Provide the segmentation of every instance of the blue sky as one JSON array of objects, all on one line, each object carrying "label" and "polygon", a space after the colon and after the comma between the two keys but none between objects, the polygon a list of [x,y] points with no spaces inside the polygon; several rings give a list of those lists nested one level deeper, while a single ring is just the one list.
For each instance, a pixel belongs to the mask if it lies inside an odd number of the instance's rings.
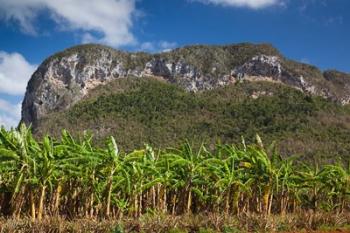
[{"label": "blue sky", "polygon": [[156,52],[191,44],[226,44],[244,42],[260,43],[265,42],[271,43],[286,56],[293,59],[318,66],[322,69],[336,69],[350,73],[350,5],[350,0],[88,0],[0,0],[0,125],[16,126],[20,117],[20,107],[28,79],[37,66],[49,55],[74,45],[91,42],[104,44],[117,48],[133,51],[142,50],[152,52]]}]

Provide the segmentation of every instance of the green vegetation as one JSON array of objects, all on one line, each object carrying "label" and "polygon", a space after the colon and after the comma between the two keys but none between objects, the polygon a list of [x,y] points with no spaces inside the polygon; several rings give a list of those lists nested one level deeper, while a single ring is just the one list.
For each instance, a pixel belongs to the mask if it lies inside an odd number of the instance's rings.
[{"label": "green vegetation", "polygon": [[201,145],[197,151],[187,142],[176,148],[168,148],[161,150],[156,150],[147,145],[142,149],[126,153],[120,151],[114,138],[110,137],[103,148],[92,146],[91,137],[87,135],[80,140],[75,140],[67,131],[63,130],[60,142],[48,136],[37,142],[29,130],[22,124],[18,130],[0,130],[0,212],[3,216],[23,217],[30,216],[32,221],[41,221],[48,217],[59,217],[71,219],[80,218],[122,219],[126,217],[138,218],[146,214],[182,215],[208,213],[217,213],[229,216],[244,216],[254,214],[266,217],[275,214],[281,215],[303,213],[308,211],[341,214],[348,211],[350,184],[350,170],[339,164],[311,167],[305,164],[294,165],[295,158],[282,159],[273,146],[264,146],[259,136],[256,136],[256,144],[247,145],[243,140],[241,145],[218,144],[212,151]]},{"label": "green vegetation", "polygon": [[[35,125],[33,135],[30,129],[23,125],[11,130],[0,129],[0,232],[222,232],[292,231],[302,229],[329,229],[349,227],[350,185],[350,158],[350,108],[316,97],[309,96],[285,85],[268,82],[246,82],[197,93],[190,93],[175,85],[163,82],[161,78],[134,78],[130,77],[117,80],[91,90],[85,98],[67,110],[50,114]],[[276,55],[281,57],[284,68],[293,75],[302,75],[323,87],[328,84],[333,92],[343,94],[334,90],[345,85],[347,81],[343,73],[328,71],[322,74],[317,68],[285,59],[270,45],[239,44],[224,46],[189,46],[166,53],[151,55],[143,53],[128,54],[104,46],[86,45],[72,48],[48,58],[46,63],[79,52],[86,62],[92,61],[103,51],[115,62],[122,61],[126,69],[142,69],[147,61],[158,57],[173,62],[182,61],[196,67],[204,74],[211,73],[214,77],[229,73],[231,68],[242,64],[257,54]],[[35,80],[28,85],[35,86]]]},{"label": "green vegetation", "polygon": [[126,78],[114,81],[105,86],[101,86],[91,91],[85,99],[66,111],[52,114],[40,122],[34,133],[39,138],[47,133],[56,137],[60,136],[60,129],[65,128],[80,138],[85,130],[91,131],[95,136],[94,142],[101,146],[110,135],[115,136],[121,148],[126,151],[131,151],[135,148],[140,148],[145,143],[161,148],[175,146],[188,139],[198,148],[202,142],[206,143],[212,150],[217,142],[226,143],[239,143],[243,135],[249,144],[257,132],[267,143],[278,142],[278,149],[284,157],[297,154],[312,162],[333,162],[341,158],[346,162],[349,160],[350,146],[348,142],[350,135],[349,107],[339,105],[321,98],[308,96],[299,91],[283,85],[264,82],[238,84],[200,93],[189,93],[178,87],[153,79]]}]

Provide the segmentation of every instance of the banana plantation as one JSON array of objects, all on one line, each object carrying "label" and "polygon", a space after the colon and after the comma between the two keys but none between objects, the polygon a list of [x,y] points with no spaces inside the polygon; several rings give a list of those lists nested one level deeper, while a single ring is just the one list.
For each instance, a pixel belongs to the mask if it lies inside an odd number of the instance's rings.
[{"label": "banana plantation", "polygon": [[323,211],[341,213],[349,210],[350,170],[342,164],[332,164],[320,166],[311,166],[303,164],[293,157],[282,159],[272,146],[264,146],[257,134],[257,144],[247,146],[242,138],[242,145],[229,145],[217,144],[215,149],[207,149],[204,145],[196,149],[187,142],[177,148],[157,150],[147,145],[142,149],[127,153],[118,150],[116,140],[111,136],[103,149],[92,145],[92,136],[87,135],[79,140],[72,137],[67,131],[63,130],[60,140],[47,136],[37,141],[32,135],[30,129],[22,125],[16,130],[0,129],[0,217],[30,218],[34,221],[40,221],[47,217],[58,216],[68,219],[81,218],[109,218],[120,219],[124,217],[138,217],[147,213],[160,213],[174,215],[205,213],[223,213],[231,216],[252,213],[267,216],[271,214],[287,214],[308,211]]}]

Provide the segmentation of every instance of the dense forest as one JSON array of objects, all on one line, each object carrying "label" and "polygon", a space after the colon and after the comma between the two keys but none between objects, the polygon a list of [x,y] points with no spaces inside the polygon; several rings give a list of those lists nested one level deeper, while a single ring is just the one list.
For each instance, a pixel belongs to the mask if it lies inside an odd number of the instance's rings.
[{"label": "dense forest", "polygon": [[203,143],[207,144],[209,148],[213,149],[217,143],[240,143],[242,135],[250,143],[254,141],[256,132],[269,144],[275,141],[280,152],[283,157],[295,155],[301,156],[305,161],[321,163],[337,162],[341,159],[347,162],[350,149],[349,143],[350,133],[350,108],[319,97],[309,96],[296,89],[280,84],[265,82],[245,82],[217,89],[195,93],[187,92],[181,88],[155,79],[126,78],[111,82],[107,85],[100,86],[91,91],[84,99],[65,111],[51,114],[39,122],[33,134],[39,138],[47,134],[58,137],[62,128],[66,129],[76,136],[82,136],[86,129],[94,134],[94,142],[101,146],[111,134],[115,137],[121,149],[129,152],[147,143],[157,148],[164,148],[178,145],[188,139],[197,148]]}]

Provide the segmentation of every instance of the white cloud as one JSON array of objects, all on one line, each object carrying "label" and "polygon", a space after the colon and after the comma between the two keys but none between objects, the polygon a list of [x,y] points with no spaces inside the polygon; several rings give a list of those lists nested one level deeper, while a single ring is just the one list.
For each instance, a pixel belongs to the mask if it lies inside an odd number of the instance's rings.
[{"label": "white cloud", "polygon": [[41,12],[49,12],[53,21],[58,24],[60,29],[66,31],[81,30],[83,35],[82,38],[83,42],[98,42],[118,47],[119,46],[132,44],[136,41],[131,31],[132,23],[132,18],[136,11],[135,6],[135,0],[46,0],[0,0],[0,17],[8,21],[16,21],[20,26],[22,31],[31,34],[37,34],[37,30],[35,22]]},{"label": "white cloud", "polygon": [[18,99],[22,98],[25,92],[28,81],[35,70],[36,66],[29,63],[21,54],[17,53],[7,53],[3,51],[0,51],[0,126],[3,125],[7,128],[13,127],[17,126],[20,120],[21,114],[21,103],[13,104],[1,98],[1,94],[11,95]]},{"label": "white cloud", "polygon": [[155,50],[155,46],[153,42],[143,42],[140,46],[140,50],[145,51],[153,51]]},{"label": "white cloud", "polygon": [[325,24],[327,26],[331,26],[336,24],[340,25],[344,23],[344,19],[343,16],[331,16],[327,18]]},{"label": "white cloud", "polygon": [[12,127],[16,127],[18,124],[20,120],[21,114],[21,105],[20,103],[16,104],[12,104],[2,99],[0,99],[0,126],[4,126],[8,129]]},{"label": "white cloud", "polygon": [[159,47],[163,50],[161,51],[168,51],[176,47],[177,45],[177,43],[176,42],[160,41],[159,43]]},{"label": "white cloud", "polygon": [[165,52],[169,51],[173,49],[177,46],[177,43],[175,42],[161,41],[157,41],[159,42],[147,42],[141,43],[140,48],[141,51],[154,52]]},{"label": "white cloud", "polygon": [[258,9],[274,5],[278,5],[283,4],[283,1],[281,0],[193,0],[195,1],[202,2],[202,3],[219,5],[233,7],[246,7],[254,9]]},{"label": "white cloud", "polygon": [[29,63],[21,54],[15,53],[7,53],[0,50],[0,93],[3,93],[11,95],[23,95],[24,93],[29,79],[36,68],[36,66]]},{"label": "white cloud", "polygon": [[0,99],[0,111],[8,112],[7,113],[8,115],[14,117],[18,117],[20,115],[21,109],[21,104],[19,103],[14,105],[7,101],[6,100]]},{"label": "white cloud", "polygon": [[301,57],[300,62],[307,64],[310,64],[310,60],[307,58],[302,58]]},{"label": "white cloud", "polygon": [[0,114],[0,127],[4,126],[6,129],[10,129],[12,127],[16,127],[18,125],[19,121],[13,118],[9,117],[8,116],[1,113]]}]

